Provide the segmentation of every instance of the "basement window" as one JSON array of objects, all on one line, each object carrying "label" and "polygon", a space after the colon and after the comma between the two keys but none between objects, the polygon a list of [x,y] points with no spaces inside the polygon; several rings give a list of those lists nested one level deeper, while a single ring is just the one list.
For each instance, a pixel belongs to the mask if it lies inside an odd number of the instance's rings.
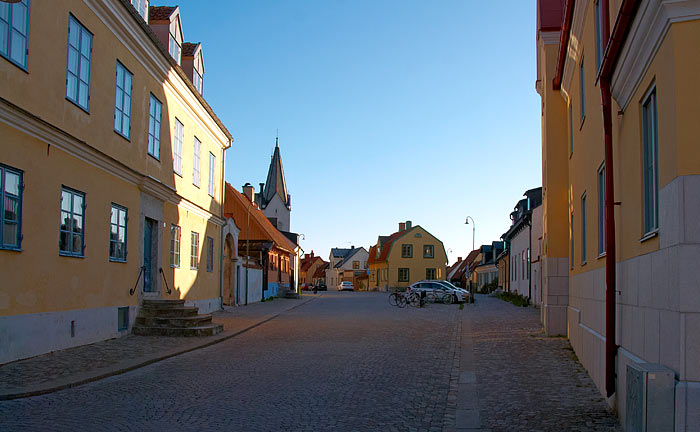
[{"label": "basement window", "polygon": [[129,307],[119,307],[117,313],[117,319],[118,331],[128,330],[129,320]]}]

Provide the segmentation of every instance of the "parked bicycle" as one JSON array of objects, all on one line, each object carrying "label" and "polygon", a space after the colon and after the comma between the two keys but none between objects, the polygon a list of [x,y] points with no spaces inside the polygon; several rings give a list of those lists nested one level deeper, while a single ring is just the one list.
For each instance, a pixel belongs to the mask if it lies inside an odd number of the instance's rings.
[{"label": "parked bicycle", "polygon": [[446,304],[452,304],[454,300],[454,296],[450,293],[439,290],[434,290],[426,293],[426,301],[434,303],[439,302]]},{"label": "parked bicycle", "polygon": [[404,294],[400,292],[397,291],[393,292],[389,295],[389,302],[392,306],[396,306],[400,308],[402,308],[406,306],[407,302],[407,300]]}]

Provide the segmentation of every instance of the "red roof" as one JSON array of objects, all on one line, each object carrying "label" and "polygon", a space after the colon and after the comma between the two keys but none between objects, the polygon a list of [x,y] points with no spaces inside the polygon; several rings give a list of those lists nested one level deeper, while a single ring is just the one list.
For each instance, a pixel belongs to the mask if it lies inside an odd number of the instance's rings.
[{"label": "red roof", "polygon": [[170,17],[177,7],[157,6],[149,6],[149,21],[155,21],[170,20]]},{"label": "red roof", "polygon": [[192,57],[196,51],[197,47],[201,44],[197,43],[183,42],[182,47],[182,56],[185,57]]},{"label": "red roof", "polygon": [[381,252],[378,258],[377,256],[376,245],[371,247],[369,253],[368,264],[373,263],[386,261],[392,245],[394,241],[401,237],[414,228],[407,230],[393,233],[382,245],[381,243]]},{"label": "red roof", "polygon": [[318,260],[322,260],[321,257],[315,256],[305,256],[301,261],[301,266],[300,271],[303,272],[307,272],[310,267]]}]

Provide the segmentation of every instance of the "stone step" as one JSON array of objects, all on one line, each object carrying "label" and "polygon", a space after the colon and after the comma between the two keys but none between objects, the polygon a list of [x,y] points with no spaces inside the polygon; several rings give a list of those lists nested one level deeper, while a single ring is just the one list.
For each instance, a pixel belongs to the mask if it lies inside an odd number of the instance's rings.
[{"label": "stone step", "polygon": [[134,335],[153,336],[189,337],[212,336],[223,331],[223,325],[217,324],[211,324],[202,326],[181,328],[171,327],[157,327],[134,325],[132,332]]},{"label": "stone step", "polygon": [[144,299],[141,304],[145,307],[158,308],[162,309],[184,307],[185,299],[177,300],[154,300]]},{"label": "stone step", "polygon": [[199,327],[211,324],[212,316],[211,314],[204,314],[185,317],[167,317],[157,316],[151,317],[141,316],[137,316],[136,321],[136,325],[147,327],[173,327],[178,328]]},{"label": "stone step", "polygon": [[170,308],[151,307],[144,305],[139,310],[139,316],[148,317],[158,317],[165,318],[174,317],[172,318],[181,317],[192,317],[198,315],[198,308],[194,306],[168,307]]}]

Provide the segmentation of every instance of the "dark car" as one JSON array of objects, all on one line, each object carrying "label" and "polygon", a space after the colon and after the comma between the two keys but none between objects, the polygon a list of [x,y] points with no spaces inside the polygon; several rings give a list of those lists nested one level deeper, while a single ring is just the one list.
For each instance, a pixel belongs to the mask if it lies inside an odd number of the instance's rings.
[{"label": "dark car", "polygon": [[314,288],[318,291],[326,291],[327,289],[325,282],[321,281],[317,281],[314,286]]}]

